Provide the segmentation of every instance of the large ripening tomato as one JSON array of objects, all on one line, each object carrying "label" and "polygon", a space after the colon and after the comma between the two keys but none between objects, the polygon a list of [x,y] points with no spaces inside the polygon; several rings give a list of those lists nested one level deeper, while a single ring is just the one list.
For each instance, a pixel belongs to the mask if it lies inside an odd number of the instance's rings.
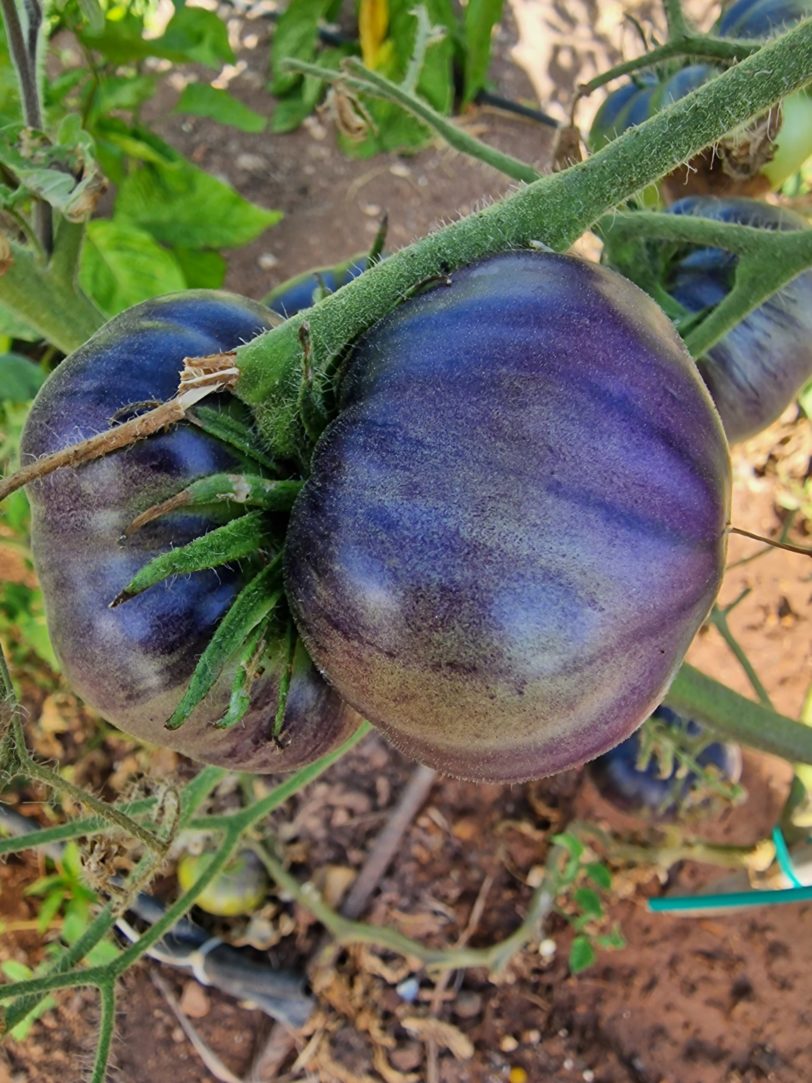
[{"label": "large ripening tomato", "polygon": [[325,430],[315,450],[310,478],[294,504],[286,540],[286,583],[289,602],[310,655],[338,692],[410,755],[449,773],[469,778],[512,781],[550,774],[586,762],[629,736],[656,707],[717,592],[724,561],[730,485],[729,455],[720,420],[694,365],[666,316],[644,293],[612,270],[549,252],[514,252],[475,264],[398,308],[359,342],[340,389],[340,414]]},{"label": "large ripening tomato", "polygon": [[[679,169],[662,183],[667,198],[704,190],[727,190],[757,195],[770,189],[777,189],[802,166],[812,152],[812,90],[807,88],[790,95],[760,124],[750,125],[720,142],[712,155],[700,155],[687,170]],[[719,68],[703,63],[692,63],[677,69],[662,66],[655,72],[643,69],[608,95],[595,116],[589,135],[590,149],[597,151],[626,130],[640,124],[668,105],[682,98],[719,72]],[[737,0],[724,10],[713,30],[718,36],[731,39],[767,39],[812,14],[812,0]]]},{"label": "large ripening tomato", "polygon": [[[112,609],[110,603],[141,567],[158,554],[186,543],[223,523],[222,509],[177,510],[146,525],[124,540],[121,536],[137,515],[207,474],[242,469],[237,453],[185,422],[169,431],[75,469],[63,468],[30,485],[33,554],[44,593],[51,639],[69,682],[84,699],[110,721],[144,740],[171,747],[201,761],[257,772],[284,771],[313,760],[346,737],[360,721],[316,673],[303,650],[297,651],[280,743],[272,737],[280,675],[287,664],[287,645],[282,633],[253,689],[249,714],[231,730],[215,729],[211,724],[223,715],[228,701],[230,673],[226,675],[180,730],[170,733],[163,727],[184,691],[198,659],[246,578],[247,569],[229,565],[166,580]],[[116,317],[59,366],[40,391],[27,422],[21,449],[23,463],[81,440],[175,393],[184,359],[232,349],[270,326],[270,312],[259,304],[220,291],[191,291],[143,303]],[[224,410],[233,399],[219,395]]]},{"label": "large ripening tomato", "polygon": [[[748,315],[699,361],[699,368],[720,413],[728,439],[732,443],[749,438],[770,425],[792,401],[812,375],[812,270],[802,273]],[[688,312],[697,313],[717,306],[733,287],[737,257],[719,248],[680,248],[665,270],[665,288]],[[696,216],[774,230],[808,229],[805,219],[788,210],[747,199],[718,199],[711,197],[688,197],[672,205],[670,213]]]}]

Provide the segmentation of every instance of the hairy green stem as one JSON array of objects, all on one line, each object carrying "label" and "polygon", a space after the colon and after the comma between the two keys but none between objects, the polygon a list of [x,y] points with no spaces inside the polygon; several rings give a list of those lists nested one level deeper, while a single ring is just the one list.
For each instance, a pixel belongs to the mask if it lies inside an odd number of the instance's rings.
[{"label": "hairy green stem", "polygon": [[736,869],[763,868],[773,851],[771,843],[763,841],[751,846],[741,846],[713,843],[692,837],[685,837],[679,828],[666,828],[660,831],[661,840],[641,844],[619,839],[598,825],[588,821],[573,821],[568,827],[568,831],[580,838],[593,838],[599,841],[607,857],[635,865],[653,865],[666,871],[679,861],[691,860],[723,868]]},{"label": "hairy green stem", "polygon": [[124,813],[59,775],[56,771],[39,763],[31,757],[26,748],[21,718],[17,717],[12,722],[19,758],[29,776],[42,782],[50,789],[61,796],[84,805],[126,834],[138,839],[148,849],[162,856],[166,851],[168,843]]},{"label": "hairy green stem", "polygon": [[469,134],[452,120],[440,114],[424,101],[366,67],[357,58],[348,58],[344,63],[341,71],[332,72],[315,65],[291,59],[283,64],[284,68],[348,85],[354,89],[397,104],[423,122],[450,146],[459,151],[480,160],[515,180],[526,182],[538,180],[541,175],[538,170],[519,159],[501,152]]},{"label": "hairy green stem", "polygon": [[665,702],[677,712],[696,721],[723,736],[792,761],[812,764],[812,729],[742,696],[685,662],[665,696]]},{"label": "hairy green stem", "polygon": [[269,873],[279,886],[310,912],[340,944],[368,944],[417,959],[434,970],[451,970],[475,967],[484,967],[495,977],[502,973],[514,955],[539,934],[543,921],[552,911],[558,891],[560,859],[567,851],[556,845],[551,848],[545,867],[545,874],[541,882],[534,890],[524,918],[514,931],[506,939],[481,948],[460,947],[444,948],[431,948],[391,928],[377,926],[344,917],[327,904],[311,882],[300,883],[275,856],[266,850],[257,851]]},{"label": "hairy green stem", "polygon": [[87,296],[78,289],[71,278],[55,273],[28,248],[12,242],[12,262],[5,274],[0,277],[0,304],[11,311],[40,335],[66,355],[78,348],[104,323],[104,317]]},{"label": "hairy green stem", "polygon": [[[120,907],[112,902],[107,902],[78,940],[59,955],[46,975],[0,989],[0,1000],[20,998],[6,1011],[5,1024],[10,1030],[36,1007],[43,994],[53,989],[86,984],[100,984],[114,976],[110,965],[81,971],[72,970],[112,930]],[[187,826],[211,791],[227,773],[221,768],[207,766],[186,786],[181,798],[181,809],[177,827],[178,832]],[[125,893],[134,883],[139,891],[157,864],[157,857],[149,852],[137,865],[125,886]]]},{"label": "hairy green stem", "polygon": [[641,56],[618,64],[579,87],[579,97],[584,97],[617,78],[678,58],[691,57],[732,63],[747,57],[758,51],[760,43],[749,40],[726,39],[687,31],[677,35],[666,43]]},{"label": "hairy green stem", "polygon": [[[610,245],[629,238],[641,241],[672,242],[722,248],[739,255],[734,288],[712,311],[685,336],[686,347],[695,358],[702,357],[751,311],[812,265],[812,229],[779,231],[734,223],[727,223],[686,215],[640,211],[636,212],[619,212],[601,221],[602,233]],[[619,265],[634,279],[635,255],[632,250]]]},{"label": "hairy green stem", "polygon": [[772,705],[769,695],[741,645],[738,641],[730,628],[727,617],[729,610],[714,606],[709,620],[717,630],[736,659],[744,672],[762,706],[772,709]]},{"label": "hairy green stem", "polygon": [[107,1070],[115,1027],[116,996],[115,981],[112,979],[99,985],[101,1016],[94,1065],[91,1078],[91,1083],[105,1083],[108,1077]]},{"label": "hairy green stem", "polygon": [[238,349],[236,361],[241,373],[234,392],[253,408],[264,438],[282,458],[307,458],[308,446],[297,412],[301,388],[300,327],[307,321],[317,391],[338,354],[361,333],[384,316],[418,284],[497,252],[541,242],[556,250],[565,249],[609,210],[669,172],[726,133],[812,79],[812,20],[806,20],[750,57],[615,140],[589,160],[528,185],[499,202],[454,223],[392,256],[311,308]]}]

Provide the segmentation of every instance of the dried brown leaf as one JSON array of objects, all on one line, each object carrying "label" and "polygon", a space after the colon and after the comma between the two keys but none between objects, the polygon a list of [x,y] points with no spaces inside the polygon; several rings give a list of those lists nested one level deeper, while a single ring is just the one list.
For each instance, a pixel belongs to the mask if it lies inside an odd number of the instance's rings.
[{"label": "dried brown leaf", "polygon": [[432,1041],[450,1051],[457,1059],[462,1060],[470,1059],[474,1053],[474,1046],[470,1039],[457,1027],[450,1023],[434,1018],[412,1016],[401,1019],[401,1024],[405,1029],[419,1037],[424,1041]]}]

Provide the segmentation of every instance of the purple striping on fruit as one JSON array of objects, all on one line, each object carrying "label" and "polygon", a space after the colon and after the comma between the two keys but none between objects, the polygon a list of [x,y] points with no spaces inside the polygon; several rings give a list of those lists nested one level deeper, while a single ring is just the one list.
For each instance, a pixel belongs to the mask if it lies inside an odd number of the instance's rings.
[{"label": "purple striping on fruit", "polygon": [[461,777],[514,781],[550,774],[589,760],[626,738],[655,708],[716,595],[724,561],[730,480],[728,449],[718,416],[691,360],[667,318],[645,294],[614,272],[565,255],[515,251],[454,273],[450,280],[405,303],[364,338],[353,353],[340,392],[340,411],[315,448],[311,476],[294,506],[286,540],[286,587],[294,617],[313,660],[343,697],[413,757]]}]

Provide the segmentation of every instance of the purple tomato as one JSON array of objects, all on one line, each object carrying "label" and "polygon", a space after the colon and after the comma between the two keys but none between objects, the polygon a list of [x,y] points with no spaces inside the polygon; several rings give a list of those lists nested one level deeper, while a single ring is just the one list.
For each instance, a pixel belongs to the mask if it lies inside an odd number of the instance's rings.
[{"label": "purple tomato", "polygon": [[[802,273],[749,314],[699,361],[699,368],[720,413],[730,443],[753,436],[773,422],[792,401],[812,374],[812,270]],[[731,253],[717,248],[680,248],[667,267],[665,286],[669,293],[692,314],[715,307],[733,287],[737,258]],[[670,213],[696,216],[774,230],[808,229],[805,219],[790,211],[749,199],[719,199],[711,197],[688,197],[672,205]]]},{"label": "purple tomato", "polygon": [[[232,564],[168,579],[112,609],[109,605],[139,569],[159,554],[182,545],[225,522],[223,506],[209,506],[194,512],[180,509],[157,519],[124,539],[124,532],[136,516],[204,475],[247,468],[238,453],[192,425],[186,423],[75,469],[63,468],[30,485],[33,554],[44,595],[51,639],[66,676],[75,690],[108,720],[142,739],[176,749],[198,760],[256,772],[287,770],[318,757],[349,734],[359,720],[317,674],[303,650],[297,651],[280,741],[272,737],[280,677],[288,661],[283,625],[269,651],[264,674],[254,683],[249,713],[229,731],[213,728],[227,706],[231,674],[227,673],[182,728],[172,734],[164,728],[213,632],[252,570]],[[271,317],[265,306],[224,292],[195,290],[142,303],[114,318],[56,369],[36,398],[20,446],[23,463],[75,443],[175,393],[184,358],[232,349],[270,327]],[[232,409],[233,398],[217,396],[222,410]]]},{"label": "purple tomato", "polygon": [[611,270],[552,252],[513,252],[477,263],[403,304],[359,342],[339,391],[339,413],[317,443],[310,478],[294,504],[286,540],[286,586],[298,628],[314,661],[338,693],[410,755],[444,771],[467,778],[514,781],[550,774],[592,759],[632,733],[657,706],[716,595],[725,559],[730,483],[729,456],[719,417],[688,353],[663,312],[639,289]]},{"label": "purple tomato", "polygon": [[[641,741],[639,732],[588,764],[588,771],[602,796],[621,810],[631,812],[645,811],[666,818],[674,817],[701,779],[696,770],[681,770],[679,760],[675,759],[672,769],[663,774],[659,762],[653,757],[643,769],[638,766]],[[712,742],[704,744],[695,758],[699,768],[713,767],[724,782],[736,783],[741,779],[742,765],[741,750],[736,744]],[[652,717],[681,732],[695,744],[702,735],[702,729],[695,721],[685,719],[666,706],[660,706]]]}]

